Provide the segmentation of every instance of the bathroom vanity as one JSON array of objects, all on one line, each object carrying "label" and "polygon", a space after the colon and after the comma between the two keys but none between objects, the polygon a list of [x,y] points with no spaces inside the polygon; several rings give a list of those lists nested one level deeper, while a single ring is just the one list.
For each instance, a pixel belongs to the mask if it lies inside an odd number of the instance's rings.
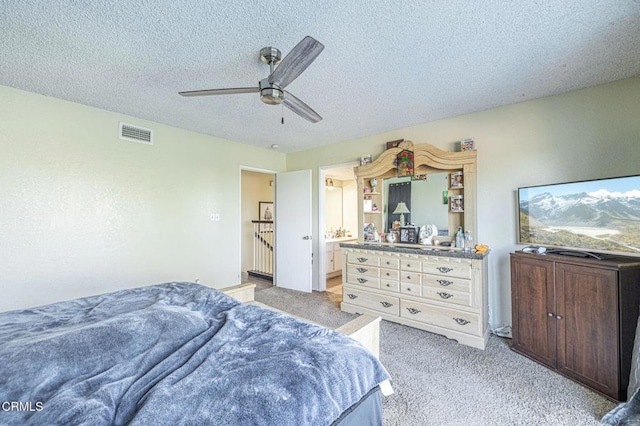
[{"label": "bathroom vanity", "polygon": [[325,239],[327,266],[326,264],[327,278],[338,276],[342,273],[342,251],[340,245],[342,243],[352,243],[357,241],[357,239],[352,237],[335,237]]}]

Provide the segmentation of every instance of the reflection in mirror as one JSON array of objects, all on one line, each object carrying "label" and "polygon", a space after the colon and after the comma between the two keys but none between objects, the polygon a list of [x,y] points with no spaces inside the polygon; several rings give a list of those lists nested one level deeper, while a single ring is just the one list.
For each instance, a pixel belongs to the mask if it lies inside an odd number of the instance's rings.
[{"label": "reflection in mirror", "polygon": [[384,182],[385,206],[384,211],[384,223],[388,223],[389,213],[391,213],[391,220],[398,220],[398,215],[392,215],[396,205],[389,205],[388,197],[390,184],[399,183],[406,183],[411,185],[410,200],[402,200],[409,206],[411,223],[420,226],[430,224],[434,224],[438,230],[448,230],[448,204],[443,202],[443,192],[448,190],[449,173],[434,173],[428,175],[427,180],[411,180],[411,177],[405,177],[385,179]]}]

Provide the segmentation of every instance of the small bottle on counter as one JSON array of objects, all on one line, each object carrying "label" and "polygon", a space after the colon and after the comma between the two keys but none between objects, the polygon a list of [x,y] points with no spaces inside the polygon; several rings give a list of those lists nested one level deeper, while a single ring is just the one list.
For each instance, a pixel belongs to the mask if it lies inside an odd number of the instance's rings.
[{"label": "small bottle on counter", "polygon": [[473,244],[473,238],[470,231],[468,229],[465,233],[464,242],[464,251],[469,253],[472,252]]},{"label": "small bottle on counter", "polygon": [[455,247],[460,248],[464,249],[464,243],[465,239],[463,230],[462,226],[459,226],[458,233],[457,231],[455,242]]}]

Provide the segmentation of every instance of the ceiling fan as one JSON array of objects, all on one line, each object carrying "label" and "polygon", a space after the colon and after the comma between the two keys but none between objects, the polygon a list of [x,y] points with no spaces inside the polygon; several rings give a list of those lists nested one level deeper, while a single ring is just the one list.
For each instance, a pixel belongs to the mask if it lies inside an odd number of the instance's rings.
[{"label": "ceiling fan", "polygon": [[258,87],[251,87],[216,89],[188,91],[178,93],[184,97],[250,93],[260,92],[260,97],[263,102],[270,105],[276,105],[281,103],[289,109],[312,123],[316,123],[322,120],[321,116],[305,103],[284,89],[294,80],[314,61],[324,48],[323,44],[308,35],[301,41],[283,58],[280,50],[273,47],[265,47],[260,50],[260,59],[270,66],[270,75],[260,81]]}]

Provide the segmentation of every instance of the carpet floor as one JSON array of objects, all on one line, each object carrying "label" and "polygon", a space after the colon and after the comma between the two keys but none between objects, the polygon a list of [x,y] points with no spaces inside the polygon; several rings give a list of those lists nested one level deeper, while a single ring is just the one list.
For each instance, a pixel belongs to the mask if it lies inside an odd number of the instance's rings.
[{"label": "carpet floor", "polygon": [[[383,399],[384,425],[572,425],[598,425],[600,418],[616,405],[612,402],[573,382],[510,350],[509,345],[510,340],[492,335],[485,351],[461,345],[442,336],[383,320],[381,324],[381,338],[380,359],[391,376],[395,393]],[[340,294],[329,292],[302,293],[275,287],[257,287],[255,296],[256,300],[281,310],[331,328],[338,327],[357,316],[339,310]]]}]

